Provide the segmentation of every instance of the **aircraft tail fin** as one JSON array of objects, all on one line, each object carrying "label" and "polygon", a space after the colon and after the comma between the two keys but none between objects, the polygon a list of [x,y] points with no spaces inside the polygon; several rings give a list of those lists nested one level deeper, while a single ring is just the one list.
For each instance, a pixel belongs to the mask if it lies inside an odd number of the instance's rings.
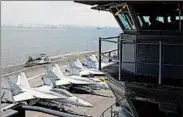
[{"label": "aircraft tail fin", "polygon": [[92,61],[98,62],[97,56],[93,54],[94,55],[92,55],[89,57],[93,60]]},{"label": "aircraft tail fin", "polygon": [[30,88],[31,88],[31,87],[27,78],[24,72],[20,72],[18,75],[17,83],[16,84],[21,87]]},{"label": "aircraft tail fin", "polygon": [[54,81],[61,79],[50,69],[46,66],[44,66],[44,67],[46,71],[46,72],[45,76],[53,80]]},{"label": "aircraft tail fin", "polygon": [[92,68],[97,69],[97,67],[96,62],[91,59],[91,57],[87,56],[85,56],[86,60],[86,64],[88,68]]},{"label": "aircraft tail fin", "polygon": [[13,96],[17,95],[23,92],[19,86],[11,81],[10,81],[9,77],[15,78],[18,76],[13,75],[11,76],[4,76],[1,81],[2,90],[1,93],[1,101],[4,102],[14,102],[14,100]]},{"label": "aircraft tail fin", "polygon": [[74,61],[74,65],[79,68],[82,69],[84,68],[80,60],[78,59],[80,58],[77,59]]},{"label": "aircraft tail fin", "polygon": [[45,85],[53,87],[56,87],[55,81],[46,75],[44,77],[43,75],[43,79],[42,77],[44,84]]},{"label": "aircraft tail fin", "polygon": [[78,68],[75,64],[75,62],[68,61],[69,65],[69,69],[71,69],[69,71],[70,75],[78,75],[80,72],[80,68]]},{"label": "aircraft tail fin", "polygon": [[60,78],[64,77],[64,75],[58,64],[54,64],[53,67],[52,71],[56,74],[54,75],[56,75]]},{"label": "aircraft tail fin", "polygon": [[2,78],[1,81],[1,102],[8,102],[6,101],[13,102],[14,101],[13,96],[13,94],[10,86],[8,82],[5,78]]}]

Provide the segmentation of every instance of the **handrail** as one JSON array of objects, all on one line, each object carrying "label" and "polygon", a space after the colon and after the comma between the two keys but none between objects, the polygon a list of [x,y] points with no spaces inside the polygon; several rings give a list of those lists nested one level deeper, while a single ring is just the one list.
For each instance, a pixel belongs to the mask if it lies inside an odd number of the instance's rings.
[{"label": "handrail", "polygon": [[108,53],[117,51],[117,49],[111,49],[113,50],[106,51],[100,54],[107,54]]},{"label": "handrail", "polygon": [[[145,64],[149,65],[147,64],[157,65],[159,66],[158,71],[158,84],[161,85],[162,85],[162,81],[161,83],[162,77],[162,67],[163,69],[162,65],[163,66],[180,67],[183,66],[181,63],[173,64],[170,63],[166,64],[168,63],[163,63],[162,60],[163,47],[166,46],[183,46],[183,44],[178,44],[180,43],[173,44],[160,41],[145,41],[137,42],[134,40],[121,39],[123,38],[119,36],[117,36],[118,40],[117,41],[115,40],[116,41],[109,40],[107,40],[112,38],[108,37],[110,38],[101,38],[100,36],[99,41],[99,70],[101,70],[101,56],[102,56],[109,59],[119,62],[119,80],[121,80],[122,74],[122,64],[125,63],[143,64]],[[134,44],[134,46],[139,45],[156,45],[160,47],[158,47],[159,49],[159,53],[157,53],[157,57],[160,57],[156,59],[159,61],[155,62],[145,62],[135,61],[137,60],[130,62],[132,61],[122,61],[122,45],[125,44]],[[101,45],[102,41],[110,42],[115,43],[117,43],[118,47],[116,50],[118,52],[117,57],[118,58],[116,58],[109,56],[103,55],[107,53],[108,52],[102,53],[101,50]],[[134,56],[137,57],[137,52],[138,51],[134,50]],[[137,70],[136,66],[134,69],[136,75],[136,68]],[[108,51],[109,55],[110,55],[111,51]],[[113,36],[112,40],[114,38]],[[114,49],[113,53],[115,51]]]},{"label": "handrail", "polygon": [[117,41],[107,40],[101,39],[101,41],[109,42],[118,43]]},{"label": "handrail", "polygon": [[[155,65],[159,65],[159,63],[153,62],[155,63],[147,62],[136,62],[126,61],[122,61],[122,63],[130,63],[134,64],[132,63],[139,64],[144,64]],[[104,55],[103,54],[108,54],[106,53],[113,52],[115,51],[110,51],[108,52],[108,51],[104,53],[101,54],[103,55],[102,56],[107,58],[112,59],[117,62],[119,62],[119,60],[113,57],[111,57]],[[170,66],[175,67],[179,67],[183,66],[183,65],[179,64],[161,64],[164,66]]]},{"label": "handrail", "polygon": [[119,62],[119,60],[113,57],[105,56],[107,55],[101,55],[107,58],[112,59],[115,61]]},{"label": "handrail", "polygon": [[[105,112],[107,112],[110,108],[112,110],[114,108],[112,108],[115,104],[116,106],[116,102],[113,104],[104,111],[103,112],[100,116],[100,117],[104,117]],[[111,112],[112,114],[112,111]],[[112,117],[112,116],[111,115],[111,117]]]},{"label": "handrail", "polygon": [[[111,110],[111,117],[113,117],[112,113],[113,109],[113,106],[116,105],[117,102],[116,102],[113,104],[104,111],[103,112],[100,116],[101,117],[106,117],[104,116],[107,111],[110,110]],[[126,112],[132,116],[134,115],[124,107],[121,105],[121,108]],[[118,101],[120,101],[124,99],[124,96],[123,98]]]},{"label": "handrail", "polygon": [[[113,37],[109,37],[105,38],[99,37],[99,63],[102,63],[101,62],[101,55],[104,54],[108,53],[107,52],[103,53],[102,54],[101,46],[102,41],[110,42],[114,43],[118,43],[118,42],[120,38],[120,36],[115,36]],[[119,45],[117,49],[116,49],[118,54],[117,54],[119,57],[119,50],[118,52],[119,48]],[[101,69],[101,64],[99,64],[98,68],[99,68],[100,71]],[[117,41],[113,41],[109,39],[117,39]],[[108,52],[109,53],[109,57],[111,52]],[[114,51],[115,51],[115,50],[114,49]]]},{"label": "handrail", "polygon": [[127,109],[122,106],[121,108],[125,111],[132,116],[133,116],[133,114],[127,110]]},{"label": "handrail", "polygon": [[116,36],[112,37],[108,37],[104,38],[100,37],[102,39],[112,39],[119,38],[119,36]]}]

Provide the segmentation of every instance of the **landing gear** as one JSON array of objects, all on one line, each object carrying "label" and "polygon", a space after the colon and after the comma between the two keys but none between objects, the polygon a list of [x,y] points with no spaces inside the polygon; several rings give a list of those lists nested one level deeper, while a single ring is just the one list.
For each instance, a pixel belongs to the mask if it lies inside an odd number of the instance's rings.
[{"label": "landing gear", "polygon": [[64,104],[61,104],[60,102],[59,107],[60,111],[65,112],[67,112],[65,108],[64,109]]},{"label": "landing gear", "polygon": [[120,105],[118,101],[117,100],[116,98],[116,106],[119,107]]}]

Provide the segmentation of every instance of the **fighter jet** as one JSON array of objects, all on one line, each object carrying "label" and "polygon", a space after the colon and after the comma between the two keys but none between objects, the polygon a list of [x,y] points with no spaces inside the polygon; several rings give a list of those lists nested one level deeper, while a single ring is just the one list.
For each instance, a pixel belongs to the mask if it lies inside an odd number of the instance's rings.
[{"label": "fighter jet", "polygon": [[69,66],[70,68],[69,73],[72,74],[78,75],[82,77],[90,77],[97,78],[101,81],[104,81],[105,78],[105,81],[108,79],[105,74],[106,73],[99,71],[101,70],[90,68],[88,68],[84,67],[79,59],[77,59],[73,62],[69,62]]},{"label": "fighter jet", "polygon": [[[24,72],[20,72],[18,75],[17,83],[16,84],[20,87],[22,91],[27,92],[30,94],[32,93],[34,97],[42,99],[65,99],[66,97],[62,95],[61,95],[58,93],[52,91],[48,89],[39,87],[37,88],[38,87],[34,88],[31,88],[31,87],[27,78]],[[17,99],[18,101],[21,97],[19,96],[15,98]]]},{"label": "fighter jet", "polygon": [[94,83],[95,82],[89,79],[77,76],[65,76],[61,70],[58,64],[54,64],[50,70],[47,66],[44,67],[46,71],[46,77],[50,77],[54,79],[56,81],[56,85],[64,85],[60,82],[66,81],[72,84],[73,86],[73,84],[80,85],[93,85]]},{"label": "fighter jet", "polygon": [[[63,96],[58,94],[58,93],[42,91],[34,88],[30,88],[30,85],[25,82],[24,83],[24,79],[21,84],[24,84],[22,85],[17,85],[17,84],[12,82],[6,75],[3,79],[2,77],[2,86],[3,94],[6,94],[2,96],[2,97],[5,103],[6,102],[10,102],[14,103],[19,102],[24,102],[28,101],[35,102],[40,99],[51,100],[49,99],[54,100],[67,98]],[[18,76],[18,78],[17,83],[20,84],[20,78],[22,77]]]},{"label": "fighter jet", "polygon": [[96,69],[91,69],[84,67],[79,59],[74,60],[76,61],[70,62],[69,60],[70,73],[73,74],[74,74],[85,77],[86,76],[90,75],[91,74],[97,76],[105,76],[105,73],[102,72]]},{"label": "fighter jet", "polygon": [[[82,99],[73,95],[66,90],[64,89],[58,88],[54,88],[55,84],[54,83],[50,78],[46,77],[42,77],[42,79],[44,83],[43,85],[35,88],[31,88],[37,91],[40,91],[47,94],[59,95],[60,97],[64,97],[64,98],[56,100],[47,100],[48,102],[57,103],[57,104],[61,103],[62,105],[66,104],[70,104],[78,106],[91,107],[93,107],[93,105],[86,101],[85,101]],[[19,85],[25,87],[25,86],[30,88],[30,85],[28,80],[24,72],[21,72],[19,76],[18,81]],[[46,102],[46,100],[43,101]]]},{"label": "fighter jet", "polygon": [[[66,76],[63,75],[62,71],[59,70],[61,69],[54,69],[54,65],[52,68],[48,68],[47,66],[44,66],[45,70],[45,74],[46,73],[44,77],[51,78],[55,84],[55,85],[59,87],[63,87],[63,86],[67,89],[71,91],[80,91],[89,93],[93,93],[93,89],[90,87],[89,86],[94,84],[94,82],[88,79],[76,79]],[[70,83],[69,85],[63,85],[62,81],[66,81]]]},{"label": "fighter jet", "polygon": [[91,87],[95,89],[109,89],[108,85],[107,84],[107,83],[101,81],[96,78],[88,78],[75,75],[65,76],[60,68],[58,64],[54,64],[53,67],[52,72],[56,74],[55,75],[61,79],[66,79],[73,84],[78,85],[76,84],[82,85],[80,84],[85,85],[86,85]]},{"label": "fighter jet", "polygon": [[[58,93],[68,98],[60,100],[58,101],[61,102],[63,104],[71,104],[77,106],[89,107],[93,107],[93,105],[88,102],[83,100],[83,99],[80,98],[75,96],[66,90],[62,88],[58,88],[53,80],[51,78],[47,77],[43,77],[44,86],[41,86],[43,90],[45,87],[46,91],[47,89]],[[57,88],[55,88],[56,86]]]},{"label": "fighter jet", "polygon": [[[56,86],[55,82],[48,77],[44,77],[43,75],[42,79],[44,83],[43,85],[36,88],[33,88],[36,90],[44,92],[44,93],[51,92],[54,94],[54,93],[58,94],[57,93],[62,96],[65,97],[65,98],[57,100],[53,100],[52,102],[58,102],[64,104],[70,104],[78,106],[91,107],[93,107],[93,105],[86,101],[85,101],[82,99],[73,95],[66,90],[64,89],[59,88],[55,88]],[[28,80],[24,72],[21,72],[21,78],[20,80],[28,82]]]}]

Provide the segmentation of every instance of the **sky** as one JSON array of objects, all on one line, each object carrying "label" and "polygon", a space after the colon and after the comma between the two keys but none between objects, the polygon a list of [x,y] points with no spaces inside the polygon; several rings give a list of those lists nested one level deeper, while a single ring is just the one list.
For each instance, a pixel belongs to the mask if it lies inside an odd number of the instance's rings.
[{"label": "sky", "polygon": [[1,4],[1,24],[13,25],[24,24],[49,24],[56,25],[60,24],[73,25],[78,25],[82,26],[85,25],[100,26],[104,26],[119,27],[117,23],[111,13],[104,11],[91,10],[91,6],[77,3],[75,3],[72,1],[2,1]]}]

